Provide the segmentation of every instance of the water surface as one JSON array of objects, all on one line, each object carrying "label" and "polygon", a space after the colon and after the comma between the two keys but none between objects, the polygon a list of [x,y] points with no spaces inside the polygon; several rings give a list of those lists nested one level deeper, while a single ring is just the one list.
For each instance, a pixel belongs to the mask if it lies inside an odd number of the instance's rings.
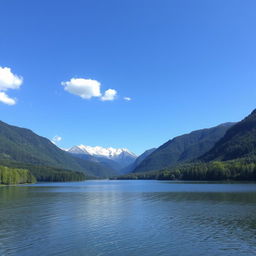
[{"label": "water surface", "polygon": [[6,187],[0,187],[0,255],[35,256],[61,255],[68,256],[94,256],[98,255],[125,256],[176,256],[209,255],[224,256],[235,255],[254,256],[256,249],[256,184],[220,184],[197,182],[135,181],[87,181],[85,182],[63,183],[47,183],[31,185]]}]

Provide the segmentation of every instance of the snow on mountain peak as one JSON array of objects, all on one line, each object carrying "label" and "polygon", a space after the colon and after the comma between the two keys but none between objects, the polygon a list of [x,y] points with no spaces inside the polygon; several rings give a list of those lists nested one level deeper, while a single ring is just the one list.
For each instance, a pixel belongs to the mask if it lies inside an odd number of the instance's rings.
[{"label": "snow on mountain peak", "polygon": [[128,150],[129,149],[123,148],[114,148],[110,147],[106,148],[99,146],[95,146],[95,147],[83,145],[81,144],[82,145],[75,146],[69,149],[68,151],[72,153],[85,154],[87,154],[93,156],[100,156],[105,157],[111,159],[119,157],[121,155],[126,153],[126,154],[134,157],[134,158],[138,157],[133,153]]}]

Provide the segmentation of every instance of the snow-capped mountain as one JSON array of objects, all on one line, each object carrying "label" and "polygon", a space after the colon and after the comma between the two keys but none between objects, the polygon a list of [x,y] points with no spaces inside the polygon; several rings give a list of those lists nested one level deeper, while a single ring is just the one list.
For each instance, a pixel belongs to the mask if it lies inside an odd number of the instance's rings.
[{"label": "snow-capped mountain", "polygon": [[110,158],[114,158],[120,155],[125,152],[126,153],[134,157],[134,158],[138,157],[133,153],[128,150],[129,149],[121,148],[111,148],[113,147],[105,148],[100,146],[90,147],[92,146],[81,145],[77,145],[79,146],[75,146],[67,150],[72,153],[77,153],[82,154],[80,153],[88,154],[94,156],[100,156]]},{"label": "snow-capped mountain", "polygon": [[117,163],[120,167],[121,168],[126,166],[134,162],[137,157],[135,154],[124,148],[111,148],[113,147],[105,148],[100,146],[90,147],[92,146],[80,145],[77,146],[74,146],[66,151],[76,155],[84,158],[85,157],[89,157],[89,156],[99,159],[97,160],[102,160],[106,159],[111,160]]}]

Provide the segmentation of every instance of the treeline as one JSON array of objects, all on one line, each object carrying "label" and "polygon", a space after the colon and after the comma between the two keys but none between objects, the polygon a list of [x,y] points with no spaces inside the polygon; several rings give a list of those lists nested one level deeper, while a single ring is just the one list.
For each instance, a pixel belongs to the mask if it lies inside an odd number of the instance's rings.
[{"label": "treeline", "polygon": [[0,166],[0,184],[8,185],[13,184],[17,184],[34,183],[36,182],[36,178],[33,176],[29,170],[25,169],[9,168],[4,166]]},{"label": "treeline", "polygon": [[219,161],[210,162],[206,163],[200,162],[185,164],[168,169],[157,171],[142,173],[133,173],[118,177],[116,179],[146,179],[169,180],[231,180],[256,180],[256,161],[252,161],[249,159],[240,159],[236,160],[223,162]]},{"label": "treeline", "polygon": [[42,166],[34,166],[31,168],[30,166],[31,171],[38,181],[45,182],[60,182],[77,181],[81,181],[86,179],[85,175],[83,173],[79,172],[54,168]]},{"label": "treeline", "polygon": [[[14,162],[15,161],[8,161],[4,160],[4,165],[7,166],[11,168],[21,168],[29,170],[34,177],[35,177],[38,182],[58,182],[77,181],[81,181],[86,179],[87,178],[84,173],[67,170],[44,166],[39,166],[30,164]],[[1,163],[3,166],[3,164],[0,160],[0,165]]]}]

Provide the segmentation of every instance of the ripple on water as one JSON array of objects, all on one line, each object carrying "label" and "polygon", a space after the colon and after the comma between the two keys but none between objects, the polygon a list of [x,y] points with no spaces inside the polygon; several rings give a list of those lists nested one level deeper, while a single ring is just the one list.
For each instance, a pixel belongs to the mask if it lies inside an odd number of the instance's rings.
[{"label": "ripple on water", "polygon": [[256,189],[254,184],[206,184],[174,183],[151,181],[131,181],[127,182],[119,181],[92,181],[81,183],[42,184],[31,186],[1,188],[0,195],[0,255],[34,256],[63,255],[71,256],[76,255],[112,255],[140,255],[155,256],[180,255],[184,256],[199,255],[215,255],[222,256],[240,255],[249,256],[254,255],[256,248]]}]

